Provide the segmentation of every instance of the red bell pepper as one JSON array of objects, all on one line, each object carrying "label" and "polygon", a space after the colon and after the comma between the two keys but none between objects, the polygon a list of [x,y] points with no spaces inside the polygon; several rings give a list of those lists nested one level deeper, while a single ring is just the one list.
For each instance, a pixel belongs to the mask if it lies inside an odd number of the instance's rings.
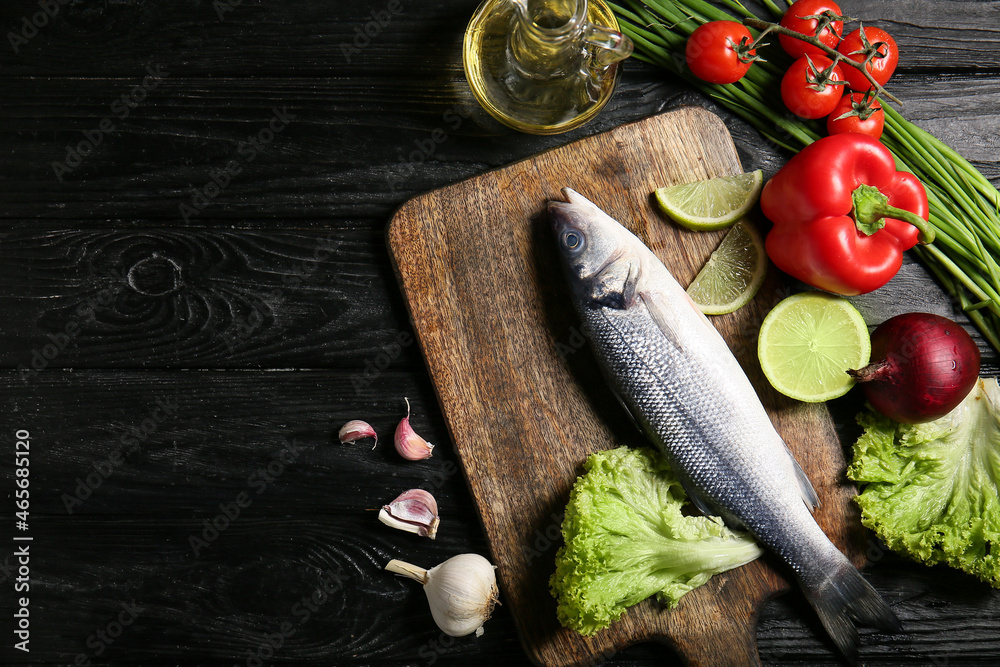
[{"label": "red bell pepper", "polygon": [[896,171],[894,156],[880,141],[866,135],[846,133],[823,138],[804,148],[765,184],[760,199],[763,214],[774,223],[765,243],[767,254],[781,270],[814,287],[842,295],[855,295],[873,291],[888,282],[900,269],[903,252],[919,242],[931,243],[935,233],[928,223],[928,198],[922,185],[912,173]]}]

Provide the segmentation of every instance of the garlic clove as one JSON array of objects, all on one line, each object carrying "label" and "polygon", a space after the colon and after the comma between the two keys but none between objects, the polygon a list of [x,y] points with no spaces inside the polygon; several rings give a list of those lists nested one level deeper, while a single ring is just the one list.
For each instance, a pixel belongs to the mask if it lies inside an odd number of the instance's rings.
[{"label": "garlic clove", "polygon": [[410,406],[408,400],[404,398],[407,406],[407,415],[398,423],[394,437],[394,444],[397,451],[404,459],[415,461],[431,457],[434,446],[415,433],[409,423],[410,413]]},{"label": "garlic clove", "polygon": [[435,622],[442,631],[451,636],[458,637],[474,633],[478,636],[483,635],[483,625],[491,616],[499,596],[495,574],[495,567],[485,558],[477,554],[469,553],[455,556],[428,570],[397,560],[392,560],[386,566],[386,570],[411,578],[422,583]]},{"label": "garlic clove", "polygon": [[379,513],[379,520],[391,527],[435,539],[439,523],[438,508],[435,498],[428,492],[422,489],[411,489],[400,495],[388,505],[383,506]]},{"label": "garlic clove", "polygon": [[371,425],[361,420],[351,420],[344,425],[340,430],[338,435],[341,443],[353,443],[360,439],[373,438],[374,442],[373,449],[377,446],[378,438],[377,433]]}]

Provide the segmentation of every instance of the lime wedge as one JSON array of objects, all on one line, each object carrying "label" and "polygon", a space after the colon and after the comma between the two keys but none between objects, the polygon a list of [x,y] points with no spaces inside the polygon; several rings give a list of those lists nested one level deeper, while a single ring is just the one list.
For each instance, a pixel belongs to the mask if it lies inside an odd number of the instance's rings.
[{"label": "lime wedge", "polygon": [[740,308],[752,299],[759,289],[765,277],[767,266],[767,259],[762,239],[756,229],[745,221],[740,221],[728,231],[717,248],[688,287],[686,292],[704,313],[714,315],[730,313]]},{"label": "lime wedge", "polygon": [[784,299],[766,316],[761,326],[758,344],[758,354],[763,372],[773,387],[786,396],[806,402],[820,402],[843,396],[855,383],[846,371],[863,367],[868,364],[871,350],[868,328],[860,313],[843,298],[819,292],[805,292]]},{"label": "lime wedge", "polygon": [[670,217],[681,225],[697,231],[719,229],[730,225],[750,210],[759,197],[763,184],[762,170],[655,189],[654,194],[662,210]]}]

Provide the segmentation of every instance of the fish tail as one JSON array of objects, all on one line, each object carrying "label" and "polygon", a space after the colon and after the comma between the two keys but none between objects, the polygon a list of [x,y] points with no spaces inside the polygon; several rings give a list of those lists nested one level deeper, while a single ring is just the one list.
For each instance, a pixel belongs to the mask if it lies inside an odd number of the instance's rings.
[{"label": "fish tail", "polygon": [[837,561],[827,570],[829,574],[813,585],[803,587],[806,597],[817,613],[823,625],[841,653],[850,660],[852,664],[856,664],[859,656],[859,636],[854,623],[891,632],[902,631],[902,626],[896,615],[875,589],[867,582],[853,565],[837,551]]}]

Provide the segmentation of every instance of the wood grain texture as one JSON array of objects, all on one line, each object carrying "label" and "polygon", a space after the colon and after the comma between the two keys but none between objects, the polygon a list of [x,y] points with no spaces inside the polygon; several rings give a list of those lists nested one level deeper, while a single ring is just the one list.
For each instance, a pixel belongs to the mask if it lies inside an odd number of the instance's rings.
[{"label": "wood grain texture", "polygon": [[337,367],[353,361],[375,372],[416,354],[409,331],[386,326],[403,307],[399,299],[385,295],[394,279],[386,265],[386,251],[376,233],[278,229],[264,230],[205,227],[194,228],[90,229],[51,226],[42,233],[34,226],[11,225],[0,247],[0,307],[9,316],[0,323],[0,363],[18,369],[28,381],[44,368],[126,367],[163,368]]},{"label": "wood grain texture", "polygon": [[[657,639],[671,642],[692,665],[756,663],[752,628],[760,602],[786,585],[764,560],[720,576],[683,599],[678,610],[662,613],[649,601],[633,609],[621,622],[589,639],[559,627],[546,581],[552,572],[556,540],[542,554],[532,543],[557,527],[570,488],[588,452],[642,440],[629,429],[584,344],[563,291],[561,267],[550,242],[544,204],[566,186],[592,197],[605,211],[637,232],[684,285],[692,279],[724,233],[696,234],[664,221],[651,205],[649,193],[658,186],[742,172],[734,146],[720,119],[700,109],[684,108],[598,135],[412,200],[395,215],[388,229],[390,247],[466,479],[478,505],[504,588],[531,658],[544,665],[590,664],[634,641]],[[767,385],[756,363],[752,337],[767,310],[788,291],[772,275],[751,306],[715,321],[752,379],[776,426],[811,477],[824,505],[816,516],[832,539],[860,559],[858,521],[849,503],[851,488],[840,479],[845,466],[833,426],[824,408],[781,399]]]},{"label": "wood grain texture", "polygon": [[[14,655],[9,642],[0,642],[0,664],[72,665],[81,653],[95,664],[244,666],[289,616],[295,593],[315,591],[317,568],[350,572],[341,600],[330,602],[265,664],[489,667],[527,664],[509,604],[498,607],[482,638],[448,639],[432,624],[420,588],[380,572],[382,558],[407,556],[427,566],[461,551],[486,552],[486,538],[462,475],[444,473],[457,458],[417,346],[392,347],[401,334],[412,333],[384,243],[384,227],[396,208],[416,195],[678,106],[696,104],[723,117],[744,167],[773,174],[789,157],[767,145],[752,128],[667,74],[630,59],[616,95],[595,121],[565,136],[538,137],[513,133],[477,112],[456,55],[457,38],[479,0],[401,0],[403,10],[349,63],[340,48],[388,1],[242,0],[220,17],[212,0],[74,0],[15,52],[7,35],[40,10],[38,0],[0,2],[0,308],[0,416],[6,429],[28,425],[46,436],[38,458],[37,586],[32,591],[36,638],[30,655]],[[905,101],[903,113],[948,142],[1000,185],[998,2],[974,0],[841,0],[845,13],[891,29],[905,51],[890,89]],[[866,576],[893,604],[909,633],[895,637],[863,633],[862,660],[869,665],[996,664],[1000,657],[998,593],[967,576],[898,559],[871,542]],[[801,597],[793,593],[764,604],[756,634],[761,660],[768,665],[840,665],[832,647]],[[197,559],[178,545],[282,443],[291,430],[315,447],[307,462],[256,498],[244,517]],[[144,259],[139,286],[172,285],[170,265],[150,260],[164,253],[183,267],[184,279],[174,294],[141,294],[119,279],[121,302],[101,311],[38,376],[25,383],[18,370],[92,298]],[[387,446],[342,448],[331,442],[338,422],[361,416],[391,434],[404,394],[414,403],[414,425],[439,447],[426,465],[401,462]],[[71,517],[59,500],[120,445],[124,430],[140,427],[159,396],[179,391],[190,397],[182,414],[159,428]],[[372,516],[386,492],[433,482],[446,517],[436,543],[385,530]],[[198,214],[185,221],[178,208],[232,159],[243,158],[238,147],[284,106],[297,117]],[[149,610],[98,658],[86,643],[132,595]],[[949,306],[940,291],[918,276],[874,297],[873,314],[926,295],[927,305]],[[107,117],[116,129],[61,182],[51,166]],[[605,658],[606,666],[677,665],[681,660],[661,643],[645,642]],[[225,341],[277,287],[286,297],[272,319],[250,330],[233,352]],[[124,120],[111,105],[141,83],[149,65],[170,72]],[[860,400],[852,394],[830,404],[842,444],[854,441]],[[306,282],[288,285],[317,244],[331,234],[342,245]],[[0,554],[0,615],[13,614],[9,541]],[[10,494],[12,459],[2,441],[0,498]],[[0,537],[10,540],[13,506],[0,501]],[[436,129],[448,138],[424,151]]]},{"label": "wood grain texture", "polygon": [[[630,60],[616,97],[595,122],[564,136],[539,138],[512,134],[479,109],[463,79],[458,40],[477,0],[439,0],[417,6],[403,1],[403,9],[349,63],[341,48],[385,3],[379,0],[333,7],[307,0],[284,3],[280,11],[248,0],[220,18],[210,1],[186,0],[175,3],[88,2],[86,12],[74,3],[17,52],[0,48],[0,64],[12,95],[5,101],[0,141],[10,152],[0,167],[6,186],[0,194],[4,215],[24,217],[154,219],[158,225],[186,224],[178,209],[232,160],[240,161],[241,170],[201,215],[226,220],[303,218],[352,225],[351,216],[368,216],[382,221],[409,197],[659,111],[683,94],[707,107],[711,104],[658,70]],[[1000,52],[995,48],[1000,12],[997,2],[958,1],[846,2],[843,11],[889,29],[906,52],[891,90],[904,102],[903,113],[960,151],[998,183],[996,126],[990,122],[1000,91]],[[74,171],[58,179],[52,167],[107,117],[116,127]],[[268,124],[275,108],[285,108],[296,118],[249,162],[240,152],[240,144]],[[141,83],[150,64],[169,73],[124,120],[111,105]],[[760,139],[744,126],[736,132],[746,167],[752,157],[775,167],[784,157],[758,145]],[[38,7],[33,0],[17,0],[0,7],[0,25],[15,27]],[[426,143],[436,129],[445,133],[447,141]]]},{"label": "wood grain texture", "polygon": [[[461,551],[489,552],[429,381],[416,370],[389,370],[372,382],[373,396],[359,399],[342,372],[135,372],[131,371],[47,371],[43,385],[29,393],[12,373],[0,374],[0,432],[26,427],[37,433],[33,479],[37,484],[33,602],[38,635],[28,662],[0,643],[0,664],[66,665],[82,652],[100,665],[85,640],[113,620],[121,603],[134,601],[147,611],[101,657],[109,664],[241,664],[287,621],[299,628],[274,655],[273,664],[416,665],[527,665],[509,602],[498,607],[482,638],[448,639],[429,620],[422,591],[411,582],[385,576],[380,567],[391,557],[430,565]],[[872,543],[865,548],[874,564],[865,573],[904,620],[908,634],[894,637],[864,632],[863,654],[866,664],[981,664],[1000,649],[993,621],[1000,602],[986,586],[945,568],[929,569],[893,556]],[[804,600],[791,594],[765,606],[756,635],[763,664],[840,665]],[[190,397],[172,420],[165,422],[70,516],[59,499],[120,446],[123,432],[139,427],[166,388],[177,388]],[[383,434],[390,434],[401,413],[400,395],[410,396],[414,428],[437,444],[433,459],[416,464],[399,460],[384,441],[373,453],[367,445],[341,446],[332,441],[335,428],[345,419],[365,417]],[[375,520],[375,510],[391,492],[429,484],[440,503],[444,523],[435,542],[387,529]],[[254,498],[239,519],[196,557],[187,539],[245,488]],[[246,481],[292,433],[309,451],[260,495]],[[346,572],[345,589],[299,626],[291,607],[316,588],[319,572]],[[628,667],[681,664],[665,646],[647,642],[607,657],[604,664]],[[0,550],[0,589],[10,586],[11,547]],[[10,456],[0,459],[0,486],[12,484]],[[851,400],[832,407],[850,421],[858,406]],[[13,613],[11,594],[0,595],[0,614]]]},{"label": "wood grain texture", "polygon": [[[421,588],[381,571],[391,557],[431,566],[460,551],[486,552],[478,520],[447,442],[436,438],[444,429],[427,382],[414,382],[410,372],[389,371],[371,381],[372,397],[358,397],[343,371],[246,373],[219,371],[140,372],[136,373],[48,371],[27,387],[12,373],[0,373],[0,433],[26,429],[32,433],[32,616],[35,620],[30,662],[69,665],[81,654],[99,664],[98,657],[114,664],[234,664],[270,645],[278,664],[366,664],[450,656],[521,655],[510,618],[501,610],[483,638],[444,639],[429,617]],[[364,417],[387,437],[405,411],[403,396],[411,398],[413,428],[443,443],[430,461],[404,462],[385,436],[374,451],[367,444],[342,445],[335,440],[338,427],[350,418]],[[404,490],[419,487],[434,492],[443,520],[436,541],[388,529],[376,520],[378,508]],[[123,603],[140,607],[139,618],[97,656],[94,635],[117,617]],[[18,564],[9,540],[0,551],[0,586],[10,591]],[[9,456],[0,461],[0,486],[14,488],[14,469]],[[25,664],[10,642],[0,644],[1,664]],[[318,591],[323,603],[307,617],[300,601]],[[223,505],[231,512],[241,492],[247,496],[236,517],[223,517]],[[0,595],[0,612],[13,614],[14,597]],[[295,631],[278,643],[272,635],[288,622]],[[335,590],[324,593],[323,582],[333,582]],[[293,458],[280,455],[292,444]],[[66,505],[67,495],[81,500]]]}]

